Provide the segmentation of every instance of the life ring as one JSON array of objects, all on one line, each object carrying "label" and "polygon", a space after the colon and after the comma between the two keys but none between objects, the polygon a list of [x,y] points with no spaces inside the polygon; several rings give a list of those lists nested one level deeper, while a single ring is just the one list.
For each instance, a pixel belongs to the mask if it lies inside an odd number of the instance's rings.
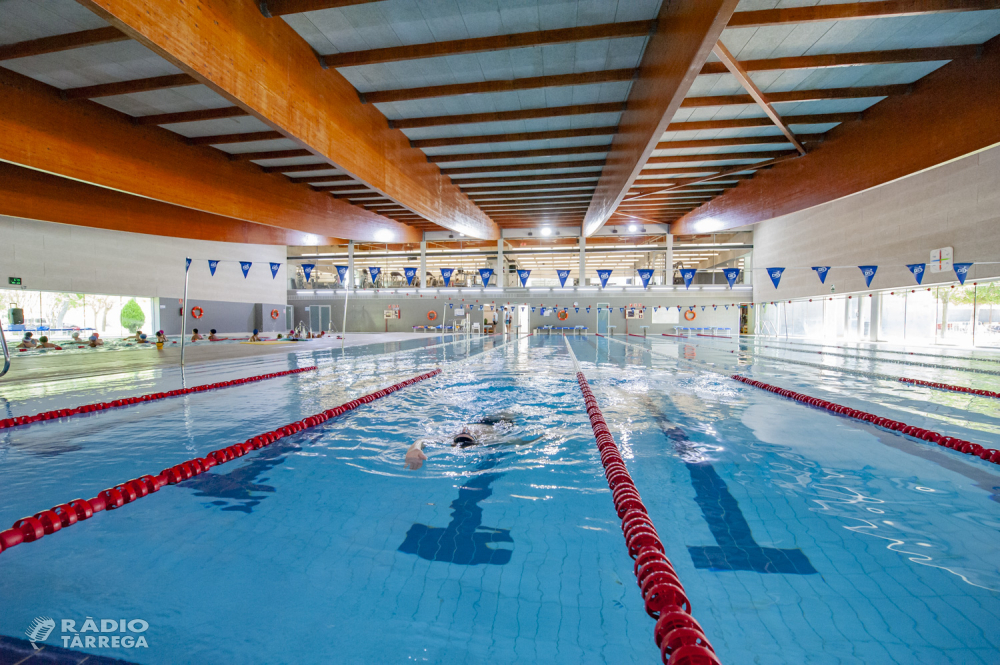
[{"label": "life ring", "polygon": [[437,316],[436,312],[432,310],[427,312],[427,316],[430,321],[436,320]]},{"label": "life ring", "polygon": [[280,314],[278,310],[276,309],[272,309],[270,315],[272,320],[276,320],[279,318]]},{"label": "life ring", "polygon": [[193,318],[198,319],[202,318],[204,312],[202,308],[198,306],[196,306],[191,309],[191,314]]},{"label": "life ring", "polygon": [[695,319],[696,318],[696,314],[693,310],[689,310],[684,313],[684,318],[689,321],[691,321]]},{"label": "life ring", "polygon": [[557,312],[557,318],[562,321],[565,321],[568,317],[568,312],[565,310],[561,310]]}]

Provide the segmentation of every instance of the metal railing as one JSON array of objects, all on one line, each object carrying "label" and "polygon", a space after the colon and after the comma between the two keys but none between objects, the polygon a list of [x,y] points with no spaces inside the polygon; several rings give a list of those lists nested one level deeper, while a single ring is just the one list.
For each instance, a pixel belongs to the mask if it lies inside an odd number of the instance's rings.
[{"label": "metal railing", "polygon": [[3,328],[1,320],[0,323],[0,346],[1,344],[4,357],[4,365],[2,371],[0,371],[0,377],[3,377],[9,371],[11,357]]}]

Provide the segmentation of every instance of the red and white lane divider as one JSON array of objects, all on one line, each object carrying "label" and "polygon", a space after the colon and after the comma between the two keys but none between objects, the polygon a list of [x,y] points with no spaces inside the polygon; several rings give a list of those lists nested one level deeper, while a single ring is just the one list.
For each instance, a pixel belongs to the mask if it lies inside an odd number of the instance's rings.
[{"label": "red and white lane divider", "polygon": [[244,442],[211,452],[203,458],[194,458],[163,470],[158,476],[145,475],[114,486],[101,492],[93,499],[76,499],[17,521],[11,529],[0,532],[0,552],[25,542],[33,542],[93,516],[97,512],[115,509],[156,492],[165,485],[177,484],[225,463],[271,444],[280,439],[321,424],[332,418],[420,381],[431,378],[441,373],[439,368],[304,419],[251,438]]},{"label": "red and white lane divider", "polygon": [[316,370],[316,366],[302,368],[267,374],[181,389],[133,397],[86,405],[71,409],[63,409],[44,412],[30,416],[22,416],[0,420],[0,429],[15,427],[33,423],[84,414],[172,397],[256,382],[304,372]]},{"label": "red and white lane divider", "polygon": [[751,379],[741,375],[732,375],[731,378],[749,385],[781,395],[800,402],[826,409],[835,413],[868,422],[872,424],[964,453],[974,455],[996,464],[1000,464],[1000,451],[967,441],[878,416],[792,391]]},{"label": "red and white lane divider", "polygon": [[654,639],[665,665],[721,665],[702,628],[691,614],[691,604],[662,544],[616,445],[591,389],[567,340],[566,346],[575,367],[577,380],[584,399],[618,517],[622,520],[622,528],[629,554],[635,560],[634,571],[648,614],[657,620],[654,630]]},{"label": "red and white lane divider", "polygon": [[905,383],[929,387],[937,389],[959,392],[981,396],[995,398],[1000,398],[1000,393],[979,389],[975,389],[947,384],[926,381],[922,380],[903,377],[899,377],[897,381]]}]

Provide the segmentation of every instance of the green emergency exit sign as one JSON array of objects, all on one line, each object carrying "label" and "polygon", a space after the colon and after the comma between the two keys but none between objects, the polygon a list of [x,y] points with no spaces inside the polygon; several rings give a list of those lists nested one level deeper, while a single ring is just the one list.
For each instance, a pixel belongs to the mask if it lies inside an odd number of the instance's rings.
[{"label": "green emergency exit sign", "polygon": [[19,277],[9,277],[9,285],[21,285],[23,280]]}]

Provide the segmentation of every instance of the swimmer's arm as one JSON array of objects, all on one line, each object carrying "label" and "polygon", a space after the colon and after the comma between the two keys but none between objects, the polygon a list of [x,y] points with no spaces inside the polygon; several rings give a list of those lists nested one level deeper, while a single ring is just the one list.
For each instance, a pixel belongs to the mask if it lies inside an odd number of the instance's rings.
[{"label": "swimmer's arm", "polygon": [[417,470],[421,468],[423,462],[427,460],[427,456],[423,451],[425,445],[424,441],[418,440],[411,445],[407,451],[405,457],[405,462],[409,470]]}]

